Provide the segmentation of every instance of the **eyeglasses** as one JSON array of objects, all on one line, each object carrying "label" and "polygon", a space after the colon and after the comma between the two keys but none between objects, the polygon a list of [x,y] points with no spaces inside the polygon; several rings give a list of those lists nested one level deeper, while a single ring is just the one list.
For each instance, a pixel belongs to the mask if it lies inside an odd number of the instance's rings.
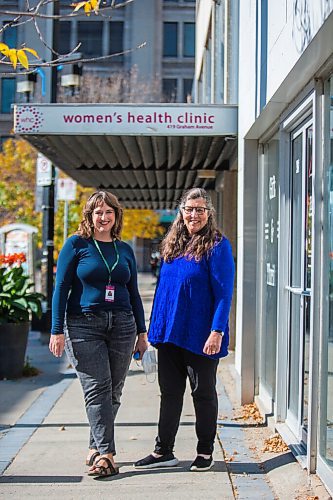
[{"label": "eyeglasses", "polygon": [[185,206],[184,205],[183,210],[186,215],[190,215],[194,210],[199,215],[204,215],[205,211],[209,211],[211,209],[204,207],[193,207]]}]

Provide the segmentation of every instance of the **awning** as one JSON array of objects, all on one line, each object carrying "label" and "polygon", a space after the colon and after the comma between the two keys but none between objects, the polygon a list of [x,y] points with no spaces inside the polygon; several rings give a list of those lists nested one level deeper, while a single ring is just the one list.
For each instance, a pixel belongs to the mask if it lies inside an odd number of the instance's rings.
[{"label": "awning", "polygon": [[108,189],[118,196],[123,205],[129,208],[148,208],[159,209],[174,208],[183,190],[196,186],[214,190],[216,173],[229,168],[229,160],[237,147],[237,106],[168,105],[106,104],[89,105],[85,104],[27,104],[14,106],[14,131],[28,141],[56,165],[83,186]]}]

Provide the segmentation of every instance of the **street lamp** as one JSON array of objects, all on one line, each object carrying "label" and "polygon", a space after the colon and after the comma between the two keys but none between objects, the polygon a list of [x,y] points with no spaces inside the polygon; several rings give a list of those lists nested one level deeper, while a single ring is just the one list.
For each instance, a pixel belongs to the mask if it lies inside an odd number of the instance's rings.
[{"label": "street lamp", "polygon": [[26,75],[18,76],[16,88],[17,93],[25,94],[26,102],[28,103],[30,102],[30,98],[33,97],[35,90],[37,79],[37,75],[34,71],[34,73],[30,73]]},{"label": "street lamp", "polygon": [[69,89],[72,96],[79,90],[82,73],[82,65],[79,63],[74,63],[72,64],[67,64],[62,67],[61,74],[61,86]]}]

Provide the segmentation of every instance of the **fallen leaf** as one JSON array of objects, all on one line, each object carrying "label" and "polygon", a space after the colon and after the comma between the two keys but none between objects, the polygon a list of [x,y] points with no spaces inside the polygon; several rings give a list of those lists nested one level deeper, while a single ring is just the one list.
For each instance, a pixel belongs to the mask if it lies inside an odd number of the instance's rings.
[{"label": "fallen leaf", "polygon": [[268,438],[264,441],[264,447],[262,450],[263,452],[267,452],[267,451],[275,453],[279,453],[287,451],[289,451],[289,447],[283,441],[281,436],[277,433]]}]

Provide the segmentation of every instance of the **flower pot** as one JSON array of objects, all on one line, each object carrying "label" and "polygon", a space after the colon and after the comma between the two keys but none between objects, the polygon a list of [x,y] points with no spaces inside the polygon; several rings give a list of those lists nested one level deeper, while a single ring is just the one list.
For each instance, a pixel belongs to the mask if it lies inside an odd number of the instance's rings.
[{"label": "flower pot", "polygon": [[24,366],[27,343],[30,325],[28,321],[24,323],[8,323],[0,325],[0,379],[6,378],[10,379],[22,376],[22,371]]}]

